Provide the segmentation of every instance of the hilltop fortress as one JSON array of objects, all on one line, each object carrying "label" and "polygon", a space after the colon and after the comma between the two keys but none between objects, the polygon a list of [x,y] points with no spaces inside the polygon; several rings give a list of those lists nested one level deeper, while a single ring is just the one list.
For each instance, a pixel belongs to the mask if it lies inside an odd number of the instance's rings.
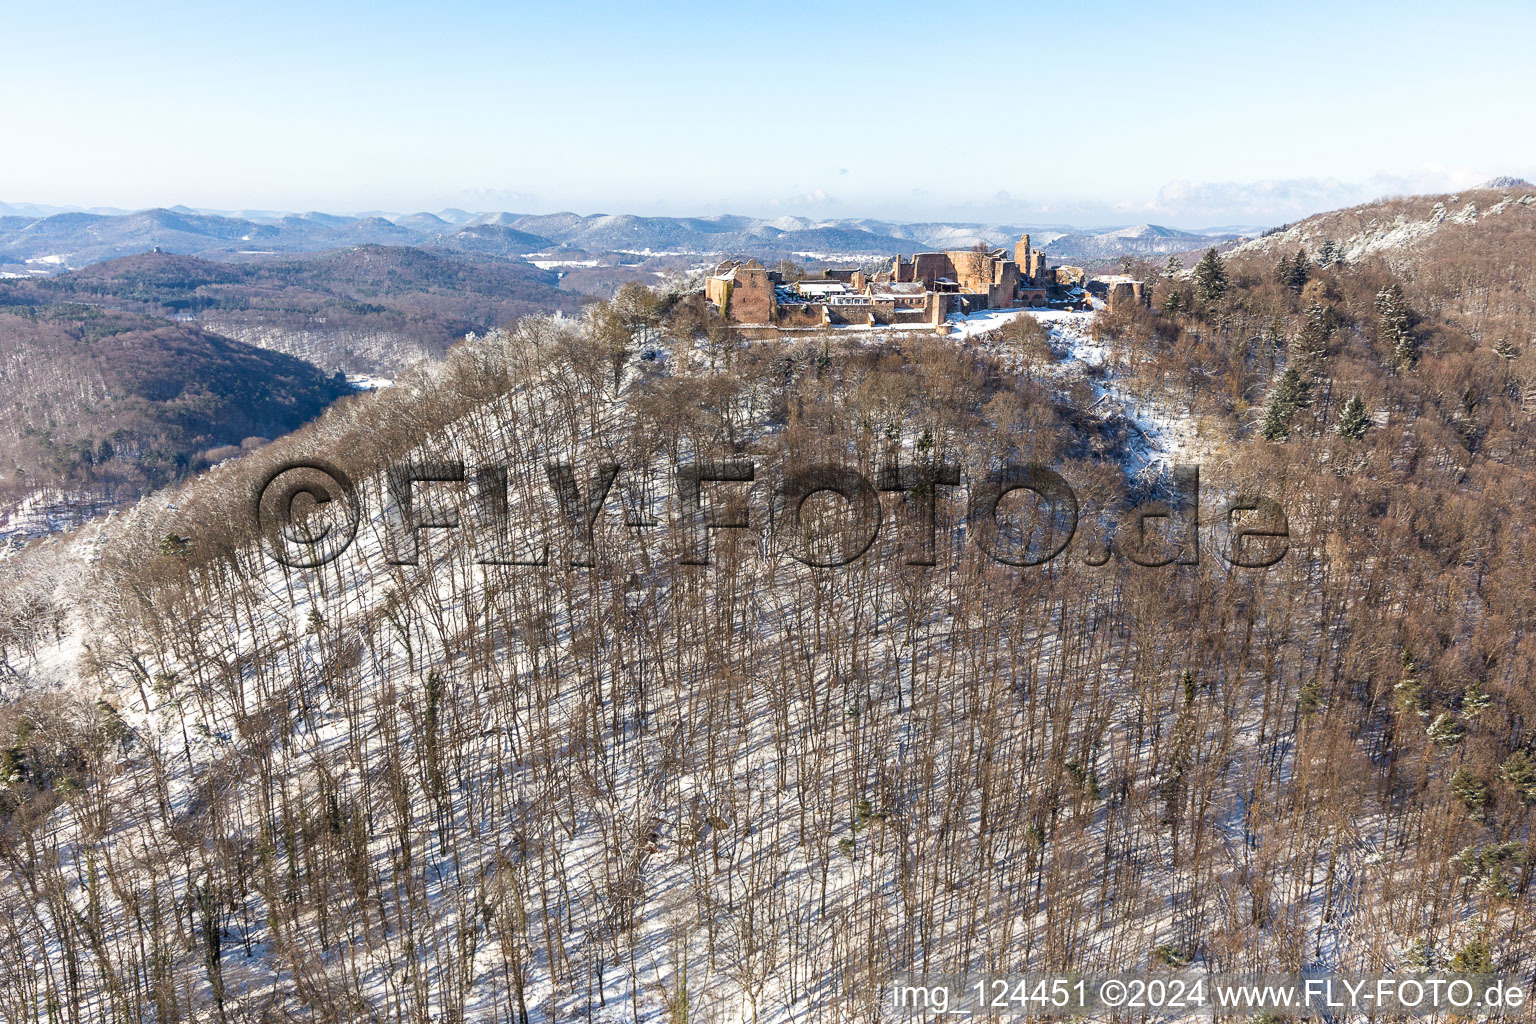
[{"label": "hilltop fortress", "polygon": [[1024,234],[1013,248],[953,250],[894,257],[889,269],[871,275],[862,270],[827,270],[822,276],[786,282],[779,272],[768,270],[755,260],[725,261],[705,283],[705,295],[727,321],[750,337],[769,337],[787,331],[843,327],[894,327],[945,331],[947,317],[987,310],[1017,308],[1087,308],[1090,293],[1102,296],[1113,307],[1126,302],[1144,302],[1147,296],[1141,282],[1122,276],[1088,279],[1080,266],[1047,266],[1044,250],[1031,247],[1029,234]]}]

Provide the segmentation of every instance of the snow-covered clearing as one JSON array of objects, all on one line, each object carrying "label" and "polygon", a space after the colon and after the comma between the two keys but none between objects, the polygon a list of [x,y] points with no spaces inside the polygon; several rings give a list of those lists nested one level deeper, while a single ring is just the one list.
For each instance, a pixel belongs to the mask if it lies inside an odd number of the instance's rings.
[{"label": "snow-covered clearing", "polygon": [[394,381],[388,378],[366,374],[347,374],[346,379],[348,384],[356,390],[365,391],[375,390],[394,386]]},{"label": "snow-covered clearing", "polygon": [[100,498],[58,492],[51,489],[32,493],[8,509],[0,510],[0,557],[30,540],[77,528],[115,507],[115,503]]},{"label": "snow-covered clearing", "polygon": [[568,267],[590,268],[602,265],[601,261],[596,259],[549,259],[524,257],[530,263],[539,269],[546,270]]},{"label": "snow-covered clearing", "polygon": [[1201,448],[1196,421],[1188,413],[1154,397],[1138,395],[1128,388],[1111,359],[1111,347],[1092,335],[1093,321],[1104,306],[1096,299],[1092,310],[996,310],[949,318],[953,335],[969,343],[983,342],[1011,320],[1029,316],[1048,328],[1050,348],[1057,361],[1044,369],[1051,376],[1061,381],[1086,380],[1092,389],[1093,400],[1086,410],[1100,417],[1121,416],[1129,427],[1131,435],[1123,451],[1122,464],[1131,478],[1151,482],[1167,474],[1175,465],[1192,460]]}]

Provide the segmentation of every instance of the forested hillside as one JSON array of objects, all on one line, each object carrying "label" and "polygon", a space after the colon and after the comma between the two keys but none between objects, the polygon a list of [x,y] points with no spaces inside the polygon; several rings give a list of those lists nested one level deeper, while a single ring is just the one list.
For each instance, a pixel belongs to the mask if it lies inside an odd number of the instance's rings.
[{"label": "forested hillside", "polygon": [[305,358],[328,370],[390,376],[422,358],[441,358],[449,346],[470,331],[486,331],[532,313],[577,312],[587,299],[560,289],[558,275],[520,261],[411,248],[369,245],[310,255],[230,263],[167,253],[148,253],[107,261],[55,277],[0,280],[0,304],[85,303],[168,317],[192,317],[199,326],[230,337]]},{"label": "forested hillside", "polygon": [[[65,1005],[96,1021],[155,1018],[562,1020],[605,1006],[629,1019],[871,1020],[894,970],[1090,969],[1191,965],[1227,970],[1532,969],[1536,741],[1528,570],[1536,446],[1518,352],[1487,345],[1432,301],[1432,285],[1370,261],[1322,264],[1310,252],[1222,261],[1215,254],[1157,283],[1155,309],[1092,317],[1095,340],[1063,336],[1051,314],[1019,314],[965,337],[736,343],[695,299],[666,306],[631,288],[577,322],[539,319],[459,345],[447,360],[141,507],[70,548],[31,549],[10,562],[3,647],[12,686],[0,727],[11,738],[3,803],[5,1014],[34,1021]],[[1131,495],[1171,493],[1131,469],[1144,427],[1113,420],[1130,401],[1177,421],[1201,467],[1203,532],[1237,494],[1269,495],[1287,516],[1285,557],[1266,570],[1234,567],[1217,533],[1201,532],[1198,559],[1157,557],[1117,525]],[[286,569],[258,545],[248,501],[274,469],[319,457],[359,482],[361,529],[351,549],[318,569]],[[1000,502],[996,530],[967,512],[999,469],[1049,465],[1077,494],[1078,526],[1058,558],[1020,566],[1062,539],[1059,505]],[[423,485],[435,511],[457,500],[461,528],[391,538],[383,469],[407,458],[465,482]],[[885,487],[871,541],[866,492],[787,507],[774,494],[809,465],[844,466]],[[743,529],[698,530],[686,471],[725,460],[752,465],[754,481],[708,485],[702,507]],[[1096,360],[1068,375],[1068,344]],[[604,462],[621,467],[604,501]]]},{"label": "forested hillside", "polygon": [[29,498],[72,505],[88,511],[126,501],[248,447],[294,430],[351,390],[344,381],[296,358],[247,345],[185,325],[152,317],[65,304],[39,307],[0,307],[0,511]]}]

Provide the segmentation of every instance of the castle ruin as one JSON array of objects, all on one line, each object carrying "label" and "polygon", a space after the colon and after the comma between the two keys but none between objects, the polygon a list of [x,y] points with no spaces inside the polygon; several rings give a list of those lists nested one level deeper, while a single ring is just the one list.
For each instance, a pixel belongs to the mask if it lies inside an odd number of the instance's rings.
[{"label": "castle ruin", "polygon": [[871,274],[858,270],[828,270],[820,277],[789,282],[752,259],[725,262],[705,281],[705,295],[728,322],[750,335],[770,336],[785,331],[832,327],[912,327],[943,331],[948,317],[995,309],[1023,308],[1085,308],[1088,304],[1088,282],[1082,268],[1047,265],[1045,251],[1031,246],[1030,236],[1024,233],[1011,250],[984,247],[896,256],[887,269]]}]

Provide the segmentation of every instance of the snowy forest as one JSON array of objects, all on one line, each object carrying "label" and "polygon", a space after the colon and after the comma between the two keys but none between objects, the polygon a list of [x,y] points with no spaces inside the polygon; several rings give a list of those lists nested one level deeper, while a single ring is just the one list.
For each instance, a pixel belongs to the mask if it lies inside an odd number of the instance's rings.
[{"label": "snowy forest", "polygon": [[[252,1021],[879,1021],[897,972],[1166,969],[1536,970],[1536,694],[1531,690],[1536,393],[1530,209],[1447,231],[1410,261],[1287,232],[1231,254],[1129,266],[1149,282],[1151,306],[1089,313],[1013,312],[959,324],[951,336],[838,332],[743,342],[699,297],[628,286],[572,317],[535,316],[467,339],[378,392],[343,397],[311,424],[59,540],[0,559],[0,1021]],[[314,568],[285,566],[251,510],[264,482],[287,466],[322,459],[356,483],[357,540]],[[967,510],[990,473],[1049,466],[1075,493],[1077,526],[1058,558],[1023,566],[990,557]],[[860,542],[849,499],[824,491],[787,510],[773,499],[780,480],[809,465],[842,465],[874,484],[880,528],[860,558],[819,566],[806,544]],[[1199,559],[1133,558],[1126,510],[1173,500],[1178,466],[1201,468]],[[1262,569],[1232,565],[1209,532],[1227,503],[1253,493],[1272,497],[1287,521],[1284,557]],[[463,480],[417,483],[418,521],[460,524],[414,531],[414,560],[393,549],[390,466],[464,464]],[[1051,511],[1019,489],[997,501],[997,531],[1023,547],[1062,539]],[[691,466],[750,461],[754,477],[679,490]],[[344,529],[337,500],[311,509],[309,524]],[[699,508],[734,528],[696,529]]]}]

